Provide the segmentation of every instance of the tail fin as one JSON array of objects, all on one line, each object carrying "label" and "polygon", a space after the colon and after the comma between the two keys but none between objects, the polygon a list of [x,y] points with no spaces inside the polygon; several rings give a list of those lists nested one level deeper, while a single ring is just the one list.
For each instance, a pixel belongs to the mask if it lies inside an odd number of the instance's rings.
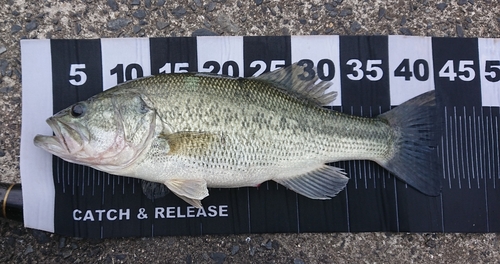
[{"label": "tail fin", "polygon": [[435,196],[439,195],[441,188],[436,147],[438,142],[437,137],[440,133],[440,127],[437,123],[435,101],[435,91],[430,91],[414,98],[402,104],[394,109],[379,116],[379,118],[386,120],[400,135],[396,140],[393,158],[385,161],[378,161],[381,165],[411,186],[423,193],[427,195]]}]

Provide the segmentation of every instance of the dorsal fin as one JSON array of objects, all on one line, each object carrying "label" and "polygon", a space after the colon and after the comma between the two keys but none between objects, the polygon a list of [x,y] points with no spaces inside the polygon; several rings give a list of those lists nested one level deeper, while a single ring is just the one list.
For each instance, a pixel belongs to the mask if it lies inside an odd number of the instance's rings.
[{"label": "dorsal fin", "polygon": [[[306,69],[306,68],[295,63],[290,66],[260,75],[256,79],[272,83],[279,88],[287,91],[320,105],[327,105],[334,101],[337,95],[336,91],[325,93],[325,91],[331,86],[331,82],[321,81],[317,83],[318,77],[316,73],[312,78],[310,74]],[[311,68],[316,72],[316,68]]]}]

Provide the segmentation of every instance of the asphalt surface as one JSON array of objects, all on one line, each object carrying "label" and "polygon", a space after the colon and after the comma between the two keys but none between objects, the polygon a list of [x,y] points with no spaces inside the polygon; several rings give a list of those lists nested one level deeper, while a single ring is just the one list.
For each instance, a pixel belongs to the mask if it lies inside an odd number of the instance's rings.
[{"label": "asphalt surface", "polygon": [[[385,1],[338,0],[327,2],[310,0],[290,1],[222,1],[108,0],[3,0],[0,11],[0,182],[20,182],[19,168],[21,117],[21,84],[20,39],[80,39],[110,37],[149,37],[215,35],[312,35],[317,34],[356,35],[403,35],[453,37],[485,37],[492,38],[500,36],[500,3],[495,0],[430,1],[426,0],[400,1],[393,0]],[[21,223],[3,219],[0,222],[0,262],[15,263],[280,263],[500,263],[499,234],[439,234],[371,233],[281,234],[265,234],[188,237],[128,238],[93,240],[66,237],[24,228]]]}]

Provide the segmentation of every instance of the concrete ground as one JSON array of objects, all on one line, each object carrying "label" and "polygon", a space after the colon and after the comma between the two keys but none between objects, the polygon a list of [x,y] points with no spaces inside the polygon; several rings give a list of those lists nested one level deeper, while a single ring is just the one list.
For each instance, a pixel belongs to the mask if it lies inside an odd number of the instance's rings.
[{"label": "concrete ground", "polygon": [[[19,169],[19,154],[21,119],[21,69],[19,39],[37,39],[53,38],[78,39],[109,37],[136,37],[191,36],[195,34],[240,35],[300,35],[323,34],[354,35],[401,35],[463,37],[500,37],[500,3],[496,0],[457,0],[451,1],[405,0],[336,0],[329,2],[310,0],[287,1],[183,0],[174,1],[158,0],[2,0],[0,10],[0,182],[20,182]],[[429,234],[385,233],[281,234],[182,237],[137,238],[90,240],[66,237],[24,228],[20,223],[2,219],[0,223],[0,262],[15,263],[220,263],[462,263],[500,263],[499,234]]]}]

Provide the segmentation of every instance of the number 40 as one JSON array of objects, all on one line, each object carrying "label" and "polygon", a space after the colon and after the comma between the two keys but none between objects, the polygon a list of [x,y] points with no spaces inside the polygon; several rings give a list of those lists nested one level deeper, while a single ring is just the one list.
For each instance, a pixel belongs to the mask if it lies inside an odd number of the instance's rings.
[{"label": "number 40", "polygon": [[426,60],[420,59],[415,60],[412,66],[414,67],[410,67],[410,63],[409,59],[404,59],[400,64],[394,71],[394,75],[398,77],[404,77],[406,81],[410,81],[411,77],[415,77],[418,81],[424,81],[428,80],[429,76],[429,66]]}]

